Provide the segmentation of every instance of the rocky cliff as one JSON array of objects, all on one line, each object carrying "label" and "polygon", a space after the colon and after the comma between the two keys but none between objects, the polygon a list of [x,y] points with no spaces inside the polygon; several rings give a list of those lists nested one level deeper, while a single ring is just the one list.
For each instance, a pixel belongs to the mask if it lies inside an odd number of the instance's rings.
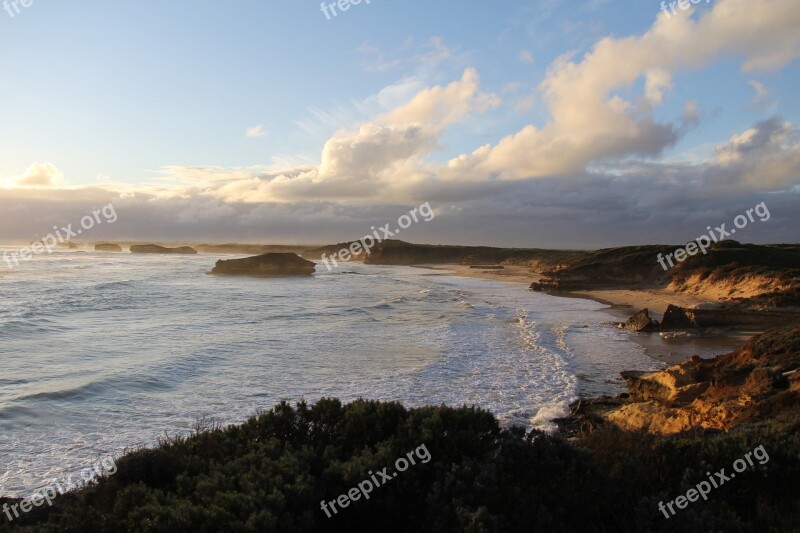
[{"label": "rocky cliff", "polygon": [[772,330],[751,339],[741,350],[709,359],[694,357],[689,361],[658,372],[623,372],[622,376],[627,381],[628,393],[618,397],[578,402],[572,406],[571,416],[558,422],[568,433],[587,432],[601,424],[612,423],[624,429],[643,430],[657,434],[671,434],[701,428],[705,429],[728,430],[738,425],[795,412],[800,403],[800,322],[794,325]]}]

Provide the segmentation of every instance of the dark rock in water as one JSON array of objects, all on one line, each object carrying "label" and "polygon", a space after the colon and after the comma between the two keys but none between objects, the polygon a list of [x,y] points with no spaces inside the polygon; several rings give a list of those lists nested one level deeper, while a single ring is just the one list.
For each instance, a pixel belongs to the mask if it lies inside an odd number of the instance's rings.
[{"label": "dark rock in water", "polygon": [[120,245],[111,243],[100,243],[95,245],[95,251],[116,252],[122,252],[122,248]]},{"label": "dark rock in water", "polygon": [[683,308],[673,305],[669,305],[663,316],[662,323],[662,327],[665,329],[681,329],[698,327],[698,324],[690,314],[688,309]]},{"label": "dark rock in water", "polygon": [[621,323],[620,327],[630,330],[640,332],[654,331],[654,330],[658,329],[658,323],[650,318],[649,314],[649,310],[646,308],[631,317],[626,323]]},{"label": "dark rock in water", "polygon": [[538,282],[534,282],[529,286],[529,290],[532,291],[542,292],[544,289],[543,284]]},{"label": "dark rock in water", "polygon": [[291,276],[308,276],[314,273],[317,264],[304,259],[293,253],[269,253],[248,258],[218,261],[211,273],[219,275],[232,275],[266,277]]},{"label": "dark rock in water", "polygon": [[130,248],[131,253],[169,254],[197,254],[196,250],[190,247],[186,246],[174,248],[169,248],[152,244],[146,245],[132,245]]}]

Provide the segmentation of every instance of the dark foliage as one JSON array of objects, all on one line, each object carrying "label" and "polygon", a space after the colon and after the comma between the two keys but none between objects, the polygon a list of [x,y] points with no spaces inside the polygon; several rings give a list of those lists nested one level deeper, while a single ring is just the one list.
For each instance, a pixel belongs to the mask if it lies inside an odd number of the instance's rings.
[{"label": "dark foliage", "polygon": [[[164,440],[158,448],[133,451],[117,461],[117,474],[81,491],[58,497],[52,508],[39,507],[11,524],[0,520],[0,530],[47,531],[259,532],[332,531],[597,531],[791,531],[800,529],[800,446],[797,423],[774,423],[731,434],[682,436],[668,439],[605,429],[575,444],[535,431],[501,430],[491,413],[472,408],[429,407],[409,410],[396,403],[357,401],[345,406],[335,399],[324,399],[313,406],[281,404],[239,426],[224,428],[200,425],[195,435]],[[770,461],[753,469],[667,521],[657,508],[659,500],[671,500],[705,478],[705,471],[724,467],[762,443],[770,454]],[[359,499],[329,519],[320,507],[321,500],[331,501],[385,467],[393,473],[395,460],[425,444],[432,460],[412,466],[372,492],[369,500]]]}]

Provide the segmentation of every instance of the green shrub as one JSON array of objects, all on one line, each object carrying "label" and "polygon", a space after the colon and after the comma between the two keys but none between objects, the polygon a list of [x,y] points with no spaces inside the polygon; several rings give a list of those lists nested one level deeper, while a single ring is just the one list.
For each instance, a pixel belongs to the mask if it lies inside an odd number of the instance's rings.
[{"label": "green shrub", "polygon": [[[164,439],[156,449],[134,451],[117,461],[117,474],[79,492],[58,497],[52,508],[38,508],[12,523],[0,522],[0,530],[43,531],[261,532],[340,531],[596,531],[790,531],[798,529],[800,450],[795,421],[777,422],[726,435],[685,435],[667,439],[605,428],[573,444],[537,431],[502,430],[491,413],[475,408],[427,407],[409,410],[396,403],[357,401],[344,406],[336,399],[324,399],[312,406],[282,403],[236,427],[201,426],[191,437]],[[658,501],[673,499],[706,478],[705,470],[718,470],[761,443],[770,453],[770,463],[753,469],[667,521],[657,508]],[[319,502],[333,500],[386,466],[393,473],[395,460],[425,444],[432,460],[412,466],[372,492],[369,500],[357,500],[328,519]]]}]

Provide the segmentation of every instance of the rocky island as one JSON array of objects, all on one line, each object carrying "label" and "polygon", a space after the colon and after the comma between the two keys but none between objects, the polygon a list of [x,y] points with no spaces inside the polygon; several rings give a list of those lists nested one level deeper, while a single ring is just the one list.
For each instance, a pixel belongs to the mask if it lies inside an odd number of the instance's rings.
[{"label": "rocky island", "polygon": [[130,248],[131,253],[152,254],[187,254],[191,255],[198,253],[194,248],[187,246],[173,248],[169,248],[153,244],[149,244],[145,245],[132,245]]},{"label": "rocky island", "polygon": [[95,245],[95,251],[116,252],[121,252],[123,251],[121,246],[117,244],[111,243],[99,243]]},{"label": "rocky island", "polygon": [[316,264],[300,257],[293,253],[268,253],[243,259],[219,260],[210,274],[223,275],[267,277],[298,276],[309,276],[313,274],[316,268]]}]

